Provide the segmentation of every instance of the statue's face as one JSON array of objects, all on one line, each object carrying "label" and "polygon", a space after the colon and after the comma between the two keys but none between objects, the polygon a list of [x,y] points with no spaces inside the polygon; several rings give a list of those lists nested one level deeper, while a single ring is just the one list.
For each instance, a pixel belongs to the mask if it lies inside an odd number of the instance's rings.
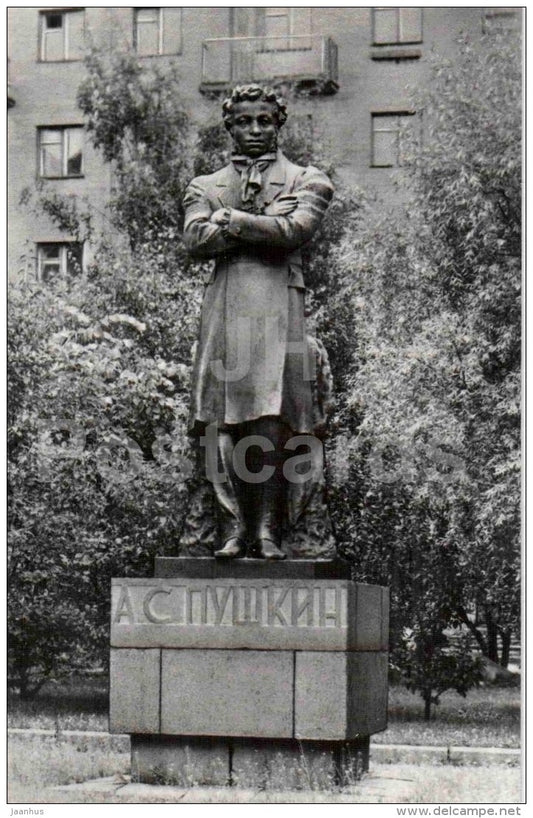
[{"label": "statue's face", "polygon": [[244,101],[236,104],[233,111],[232,124],[230,131],[236,151],[251,157],[256,157],[276,149],[278,127],[276,115],[276,107],[271,102],[259,101]]}]

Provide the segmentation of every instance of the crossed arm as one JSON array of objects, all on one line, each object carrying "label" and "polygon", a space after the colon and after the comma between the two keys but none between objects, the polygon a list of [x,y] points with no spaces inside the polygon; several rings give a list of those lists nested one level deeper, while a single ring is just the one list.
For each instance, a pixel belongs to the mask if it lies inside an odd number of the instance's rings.
[{"label": "crossed arm", "polygon": [[266,207],[264,214],[258,215],[232,208],[222,208],[214,211],[203,188],[194,180],[188,188],[185,199],[186,212],[184,237],[189,250],[197,256],[209,257],[237,247],[243,244],[265,245],[290,250],[298,247],[310,239],[318,227],[333,195],[333,188],[326,176],[314,168],[307,168],[298,179],[293,193],[281,195]]}]

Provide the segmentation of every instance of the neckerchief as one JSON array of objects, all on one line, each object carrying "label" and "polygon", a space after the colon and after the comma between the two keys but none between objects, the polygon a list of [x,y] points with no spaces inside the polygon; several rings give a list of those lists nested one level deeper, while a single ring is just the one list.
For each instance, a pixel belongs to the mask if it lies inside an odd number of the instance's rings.
[{"label": "neckerchief", "polygon": [[244,204],[253,203],[257,194],[261,191],[262,185],[262,178],[261,174],[277,159],[277,153],[266,153],[256,158],[252,158],[245,155],[241,155],[233,154],[232,161],[236,169],[241,174],[241,199]]}]

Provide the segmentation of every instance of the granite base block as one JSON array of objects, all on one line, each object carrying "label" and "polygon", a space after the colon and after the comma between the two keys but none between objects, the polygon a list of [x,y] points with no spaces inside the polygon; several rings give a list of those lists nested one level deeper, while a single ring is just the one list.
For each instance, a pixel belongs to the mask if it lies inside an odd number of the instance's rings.
[{"label": "granite base block", "polygon": [[300,579],[351,579],[352,572],[349,564],[341,559],[325,560],[288,559],[279,562],[250,558],[234,560],[217,559],[212,557],[156,557],[154,564],[154,577],[161,578],[181,577],[211,579],[224,578],[235,579],[250,578],[263,579],[267,578]]},{"label": "granite base block", "polygon": [[230,782],[230,753],[227,739],[208,737],[174,736],[154,735],[131,735],[131,761],[132,781],[141,783],[160,784],[170,784],[187,787],[198,786],[227,786]]},{"label": "granite base block", "polygon": [[175,650],[162,650],[161,733],[166,734],[256,736],[271,736],[288,737],[292,735],[293,683],[293,654],[288,651]]},{"label": "granite base block", "polygon": [[369,735],[386,729],[387,721],[388,682],[387,677],[388,654],[383,652],[315,652],[295,652],[295,715],[294,734],[296,738],[334,740],[355,739],[362,735]]},{"label": "granite base block", "polygon": [[110,657],[110,708],[109,713],[110,733],[160,733],[160,651],[156,649],[112,649]]},{"label": "granite base block", "polygon": [[223,736],[333,741],[353,740],[387,729],[387,654],[383,652],[234,650],[150,649],[125,649],[111,649],[111,688],[110,731],[137,734]]},{"label": "granite base block", "polygon": [[299,789],[303,790],[330,789],[335,786],[343,786],[356,782],[369,767],[369,737],[363,737],[358,740],[341,742],[284,740],[234,740],[232,744],[231,773],[232,783],[237,786],[250,787],[260,789]]},{"label": "granite base block", "polygon": [[278,578],[206,579],[173,577],[144,579],[136,578],[112,580],[111,646],[115,648],[162,648],[286,650],[387,651],[388,633],[388,592],[386,588],[339,579],[312,579]]},{"label": "granite base block", "polygon": [[358,740],[341,742],[299,741],[292,739],[249,739],[228,737],[151,736],[131,735],[131,756],[132,778],[134,782],[156,784],[170,784],[187,787],[202,785],[207,786],[234,786],[257,789],[330,789],[335,786],[344,786],[355,783],[368,768],[369,752],[369,740],[366,736]]}]

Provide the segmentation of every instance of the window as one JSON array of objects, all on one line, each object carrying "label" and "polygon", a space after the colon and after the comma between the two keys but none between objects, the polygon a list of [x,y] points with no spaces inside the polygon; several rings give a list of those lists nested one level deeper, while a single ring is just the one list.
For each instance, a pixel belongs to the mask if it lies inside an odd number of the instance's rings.
[{"label": "window", "polygon": [[44,127],[39,129],[39,175],[44,178],[80,177],[83,173],[83,142],[84,132],[82,126],[74,126],[70,127]]},{"label": "window", "polygon": [[40,12],[40,60],[45,61],[60,61],[81,59],[83,55],[84,37],[84,9],[79,10]]},{"label": "window", "polygon": [[520,18],[516,9],[508,8],[497,8],[495,7],[485,12],[483,20],[483,32],[488,33],[510,29],[518,29],[520,25]]},{"label": "window", "polygon": [[392,45],[422,42],[422,9],[415,7],[400,8],[396,7],[373,8],[373,44],[378,45]]},{"label": "window", "polygon": [[83,244],[76,242],[48,242],[37,244],[37,269],[39,281],[50,282],[62,277],[70,277],[78,275],[82,272],[83,254]]},{"label": "window", "polygon": [[7,88],[8,92],[7,103],[7,107],[10,108],[15,105],[15,99],[12,85],[10,81],[10,60],[8,57],[7,64]]},{"label": "window", "polygon": [[142,56],[151,56],[180,53],[182,46],[181,23],[181,8],[168,7],[162,8],[147,7],[134,9],[134,45],[138,54]]},{"label": "window", "polygon": [[259,35],[269,38],[266,45],[266,50],[274,50],[311,49],[311,40],[306,35],[311,35],[311,8],[266,7],[257,9],[259,17],[257,22]]},{"label": "window", "polygon": [[397,112],[393,113],[372,113],[372,158],[371,163],[372,167],[398,167],[405,163],[407,151],[413,144],[416,137],[414,126],[416,119],[412,112]]}]

